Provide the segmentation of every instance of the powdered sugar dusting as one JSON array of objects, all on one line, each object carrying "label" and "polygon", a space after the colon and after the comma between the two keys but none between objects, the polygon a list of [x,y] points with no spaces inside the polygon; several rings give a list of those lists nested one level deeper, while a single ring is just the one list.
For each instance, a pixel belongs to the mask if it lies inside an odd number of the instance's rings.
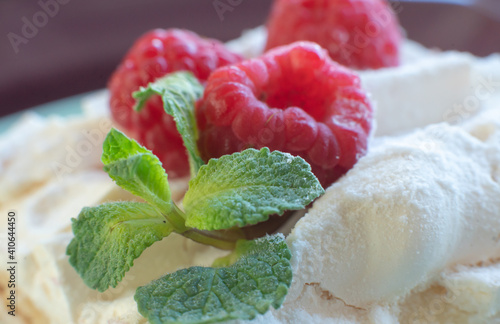
[{"label": "powdered sugar dusting", "polygon": [[[311,211],[298,222],[289,239],[295,259],[294,265],[295,281],[298,286],[317,281],[322,288],[348,304],[363,308],[374,303],[395,303],[418,286],[423,287],[433,282],[440,271],[455,264],[474,264],[500,256],[500,243],[492,237],[497,237],[500,230],[500,184],[490,176],[498,165],[500,152],[500,141],[481,141],[459,127],[442,124],[437,124],[403,137],[395,137],[374,148],[343,178],[327,190],[326,194],[316,202]],[[500,110],[496,110],[495,120],[500,122]],[[500,135],[500,126],[491,137]]]}]

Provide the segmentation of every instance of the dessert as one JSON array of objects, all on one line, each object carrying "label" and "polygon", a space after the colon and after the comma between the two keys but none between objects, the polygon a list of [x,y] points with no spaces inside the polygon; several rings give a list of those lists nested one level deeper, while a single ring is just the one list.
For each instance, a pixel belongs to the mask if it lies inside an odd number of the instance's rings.
[{"label": "dessert", "polygon": [[[331,187],[297,223],[287,240],[293,255],[294,282],[283,306],[256,318],[256,323],[308,322],[399,323],[418,322],[492,322],[499,318],[498,251],[499,215],[500,95],[500,56],[479,59],[463,53],[436,53],[405,40],[402,50],[402,66],[394,69],[360,72],[361,81],[377,105],[376,116],[378,126],[370,149],[354,168]],[[43,120],[29,115],[2,139],[2,183],[11,184],[1,193],[0,210],[4,215],[14,206],[19,216],[19,236],[23,243],[19,251],[20,269],[18,280],[18,318],[7,317],[6,321],[53,323],[143,322],[132,297],[136,287],[169,272],[192,265],[208,265],[224,252],[172,235],[154,245],[139,257],[120,285],[101,294],[86,287],[67,261],[64,250],[73,236],[69,231],[69,218],[77,215],[82,206],[92,206],[107,201],[138,199],[119,189],[101,170],[99,141],[103,140],[112,124],[101,108],[106,106],[106,92],[88,101],[85,118]],[[43,133],[49,155],[27,147],[18,148],[12,138],[22,143],[35,142]],[[252,46],[240,45],[239,49],[262,47],[264,36],[261,28],[238,41],[243,42],[250,37]],[[186,181],[170,181],[172,198],[179,201],[186,189]],[[164,252],[169,251],[169,258],[157,258]],[[40,161],[32,169],[29,161]],[[6,272],[1,272],[0,277],[5,281]]]}]

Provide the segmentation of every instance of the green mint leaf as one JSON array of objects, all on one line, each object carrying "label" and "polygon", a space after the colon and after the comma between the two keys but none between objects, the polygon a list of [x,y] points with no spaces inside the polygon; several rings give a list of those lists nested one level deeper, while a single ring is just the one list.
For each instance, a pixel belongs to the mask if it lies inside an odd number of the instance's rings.
[{"label": "green mint leaf", "polygon": [[147,149],[139,144],[134,140],[129,138],[124,134],[116,129],[112,128],[109,132],[103,143],[103,153],[101,157],[102,162],[106,165],[116,162],[120,160],[125,159],[138,154],[147,153],[152,153]]},{"label": "green mint leaf", "polygon": [[178,132],[180,133],[188,153],[191,171],[191,175],[193,178],[204,163],[199,154],[196,143],[198,136],[194,111],[195,102],[200,98],[203,92],[203,87],[193,75],[189,72],[182,71],[169,74],[167,76],[160,78],[149,84],[146,88],[142,87],[132,95],[138,100],[136,110],[140,110],[148,99],[153,95],[160,95],[163,101],[165,111],[174,118]]},{"label": "green mint leaf", "polygon": [[146,203],[128,202],[102,204],[97,207],[83,208],[77,219],[72,219],[72,228],[75,236],[67,247],[67,253],[70,263],[88,286],[103,292],[109,287],[116,287],[133,264],[133,262],[147,247],[169,235],[173,229],[171,224],[167,222],[161,213],[157,209]]},{"label": "green mint leaf", "polygon": [[121,187],[142,198],[157,207],[164,213],[168,213],[171,209],[171,197],[167,174],[165,172],[159,159],[151,152],[116,129],[111,129],[104,142],[102,160],[104,164],[104,169],[115,182]]},{"label": "green mint leaf", "polygon": [[193,267],[181,270],[163,277],[137,289],[135,296],[139,311],[151,323],[155,324],[178,323],[207,323],[237,319],[251,320],[258,314],[265,314],[271,305],[276,309],[280,307],[284,300],[292,280],[292,272],[290,262],[291,255],[282,234],[262,238],[252,241],[239,241],[234,253],[238,255],[238,260],[228,267],[218,268]]},{"label": "green mint leaf", "polygon": [[190,181],[188,190],[183,201],[187,226],[205,230],[213,230],[226,229],[236,226],[240,227],[257,223],[268,219],[270,214],[281,214],[286,210],[295,210],[302,209],[316,198],[325,192],[316,177],[312,174],[310,166],[301,158],[277,151],[270,152],[268,148],[264,148],[259,151],[252,149],[215,159],[211,159],[208,164],[200,168],[198,175]]}]

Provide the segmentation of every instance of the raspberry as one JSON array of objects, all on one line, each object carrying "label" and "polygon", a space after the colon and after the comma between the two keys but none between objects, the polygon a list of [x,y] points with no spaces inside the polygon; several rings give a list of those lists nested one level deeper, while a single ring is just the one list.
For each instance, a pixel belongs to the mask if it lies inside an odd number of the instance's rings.
[{"label": "raspberry", "polygon": [[185,150],[182,140],[177,131],[173,118],[164,112],[162,102],[159,96],[152,97],[139,113],[132,110],[135,102],[131,95],[135,91],[153,81],[157,78],[178,70],[189,70],[204,84],[212,71],[221,66],[240,61],[241,57],[228,51],[220,42],[214,40],[201,38],[193,32],[178,29],[162,30],[158,29],[148,32],[136,41],[110,79],[108,87],[111,95],[110,104],[113,119],[128,135],[134,138],[151,150],[159,157],[170,177],[179,177],[189,174],[189,167]]},{"label": "raspberry", "polygon": [[347,68],[331,60],[326,51],[316,44],[309,42],[298,42],[293,44],[273,49],[260,57],[218,69],[209,77],[203,97],[197,103],[196,115],[200,134],[198,146],[204,160],[239,151],[249,147],[260,148],[266,146],[273,150],[285,151],[302,157],[311,164],[313,171],[325,188],[354,165],[361,155],[365,154],[367,147],[367,139],[372,127],[372,108],[366,94],[361,88],[359,77]]},{"label": "raspberry", "polygon": [[268,33],[267,49],[302,40],[313,41],[327,49],[332,59],[348,67],[359,69],[374,69],[399,65],[399,49],[402,36],[397,18],[385,0],[275,0],[267,25]]}]

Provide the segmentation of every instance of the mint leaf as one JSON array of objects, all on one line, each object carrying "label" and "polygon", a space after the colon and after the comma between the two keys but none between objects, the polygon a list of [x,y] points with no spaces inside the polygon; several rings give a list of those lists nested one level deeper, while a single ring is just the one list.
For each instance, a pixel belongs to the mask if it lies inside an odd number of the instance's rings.
[{"label": "mint leaf", "polygon": [[257,223],[268,219],[270,214],[281,214],[286,210],[297,210],[303,208],[324,192],[318,180],[311,172],[310,166],[301,158],[277,151],[270,152],[268,148],[264,148],[259,151],[252,149],[215,159],[211,159],[208,164],[200,168],[198,175],[190,181],[188,191],[185,196],[183,203],[186,215],[186,226],[205,230],[227,229],[236,226],[240,227]]},{"label": "mint leaf", "polygon": [[291,254],[282,235],[274,235],[251,241],[239,241],[235,253],[239,255],[239,259],[233,264],[227,267],[219,268],[192,267],[169,274],[142,287],[138,288],[134,297],[138,305],[139,312],[152,324],[179,323],[207,323],[237,319],[251,320],[258,314],[263,314],[272,306],[276,309],[280,307],[284,300],[292,280],[292,272],[290,262]]},{"label": "mint leaf", "polygon": [[132,156],[143,153],[148,153],[152,154],[152,152],[147,149],[139,144],[134,140],[129,138],[121,132],[113,128],[112,127],[105,139],[103,143],[103,153],[101,157],[103,164],[107,165]]},{"label": "mint leaf", "polygon": [[103,149],[102,162],[105,164],[104,169],[115,182],[121,187],[142,198],[148,202],[159,208],[162,212],[167,213],[171,210],[171,198],[167,175],[164,170],[160,161],[154,154],[116,129],[111,129],[106,138],[103,144]]},{"label": "mint leaf", "polygon": [[115,287],[120,281],[133,264],[133,262],[147,247],[169,235],[173,229],[158,210],[148,204],[134,202],[105,203],[97,207],[83,208],[77,219],[72,219],[72,228],[75,236],[67,247],[66,253],[70,256],[69,261],[88,286],[103,292],[110,286]]},{"label": "mint leaf", "polygon": [[149,84],[146,88],[142,87],[136,92],[132,96],[138,100],[135,110],[139,111],[150,97],[155,94],[160,95],[163,101],[165,111],[174,118],[178,132],[180,133],[188,153],[191,171],[191,176],[195,176],[199,169],[204,163],[199,154],[196,143],[198,136],[194,111],[195,102],[200,98],[203,92],[203,87],[193,75],[189,72],[182,71],[169,74],[167,76],[160,78]]}]

